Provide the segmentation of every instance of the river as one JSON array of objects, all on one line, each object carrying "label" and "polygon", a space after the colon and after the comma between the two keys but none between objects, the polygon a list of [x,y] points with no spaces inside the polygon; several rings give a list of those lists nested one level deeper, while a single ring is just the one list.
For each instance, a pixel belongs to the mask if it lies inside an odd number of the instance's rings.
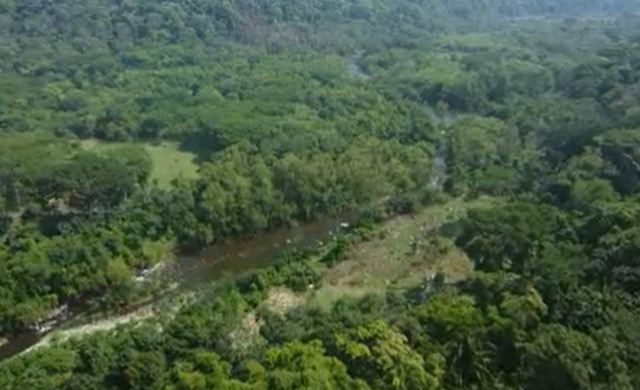
[{"label": "river", "polygon": [[448,153],[447,134],[448,127],[457,121],[463,118],[463,114],[456,113],[448,111],[442,114],[437,113],[434,108],[424,103],[423,107],[424,111],[428,114],[432,122],[440,132],[440,139],[436,147],[433,163],[433,174],[431,178],[431,186],[434,187],[441,188],[445,183],[447,179],[447,157]]},{"label": "river", "polygon": [[[171,276],[179,285],[180,290],[194,289],[205,283],[214,281],[226,274],[237,275],[252,269],[258,268],[275,259],[287,251],[312,247],[321,241],[327,241],[340,227],[342,222],[353,223],[357,217],[356,212],[343,215],[324,218],[313,222],[305,223],[293,228],[283,228],[264,233],[250,239],[233,241],[219,244],[206,248],[194,255],[180,255]],[[0,362],[27,350],[35,345],[47,335],[34,332],[26,332],[11,339],[0,347]],[[431,185],[441,186],[446,179],[446,145],[442,141],[437,147],[434,162],[434,174]],[[365,81],[370,77],[359,65],[361,53],[346,58],[345,64],[348,74]],[[436,114],[433,108],[425,105],[425,109],[435,125],[444,129],[461,116],[448,113],[443,117]],[[71,323],[84,313],[84,308],[72,309],[73,313],[64,321],[51,331],[69,327]],[[128,309],[124,314],[128,314],[142,307],[136,306]]]},{"label": "river", "polygon": [[[425,103],[423,106],[424,111],[430,118],[433,124],[440,132],[440,140],[436,146],[433,164],[432,176],[430,184],[433,187],[441,188],[447,180],[447,166],[446,161],[448,150],[446,139],[446,132],[448,127],[458,120],[464,118],[463,114],[448,111],[443,113],[437,113],[433,107]],[[347,73],[351,76],[363,80],[369,80],[371,76],[361,67],[360,63],[364,54],[360,52],[350,56],[345,59],[345,65]]]},{"label": "river", "polygon": [[[261,266],[275,259],[287,251],[310,248],[319,242],[328,240],[340,227],[343,222],[353,223],[356,218],[356,212],[345,215],[324,218],[313,222],[305,223],[293,228],[282,228],[261,234],[253,238],[222,243],[206,248],[193,255],[182,255],[177,259],[176,266],[171,268],[169,277],[178,283],[180,291],[194,289],[205,283],[214,281],[227,274],[236,275]],[[30,349],[46,337],[49,332],[43,333],[28,331],[10,339],[0,346],[0,362]],[[86,308],[72,308],[68,317],[56,325],[51,332],[71,327],[78,317],[86,313]],[[359,56],[352,56],[347,59],[347,69],[354,76],[363,79],[369,78],[358,65]],[[112,317],[115,321],[140,309],[139,305]]]},{"label": "river", "polygon": [[179,266],[181,275],[181,280],[190,287],[194,287],[206,282],[217,279],[226,274],[236,275],[264,265],[266,261],[275,259],[288,251],[312,248],[320,242],[329,240],[340,228],[341,223],[352,224],[357,218],[357,213],[348,213],[337,217],[329,217],[320,219],[314,222],[305,223],[293,228],[283,228],[264,233],[252,239],[215,245],[200,251],[197,255],[181,257]]},{"label": "river", "polygon": [[[227,274],[236,275],[264,265],[276,259],[288,251],[311,248],[320,242],[329,240],[337,232],[341,229],[341,225],[345,223],[352,224],[357,218],[357,213],[347,213],[343,215],[323,218],[313,222],[304,223],[292,228],[282,228],[261,234],[253,238],[222,243],[206,248],[193,255],[180,255],[169,276],[177,283],[182,291],[196,288],[206,283],[214,281]],[[0,347],[0,362],[21,353],[38,344],[46,335],[30,331],[13,338]],[[53,331],[65,328],[83,312],[77,310],[58,326]],[[142,308],[138,306],[129,308],[124,314],[131,313]],[[118,321],[116,316],[113,321]]]}]

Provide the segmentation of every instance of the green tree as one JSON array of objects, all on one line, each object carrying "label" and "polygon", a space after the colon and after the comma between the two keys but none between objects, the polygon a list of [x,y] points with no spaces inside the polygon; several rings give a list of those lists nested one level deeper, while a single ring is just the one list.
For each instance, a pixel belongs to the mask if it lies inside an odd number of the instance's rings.
[{"label": "green tree", "polygon": [[367,381],[375,389],[440,389],[443,372],[443,364],[442,357],[434,353],[425,359],[408,345],[406,337],[397,331],[391,328],[384,321],[378,321],[354,329],[345,334],[338,334],[335,341],[339,356],[344,360],[352,375]]},{"label": "green tree", "polygon": [[258,381],[264,381],[266,388],[277,390],[292,389],[305,389],[310,388],[326,390],[341,389],[350,389],[365,390],[369,387],[361,381],[351,378],[348,374],[345,365],[336,358],[327,356],[320,342],[312,342],[305,344],[294,342],[275,348],[271,348],[266,351],[264,362],[265,372],[263,378],[259,377]]},{"label": "green tree", "polygon": [[124,374],[127,386],[133,390],[158,390],[163,388],[166,369],[166,359],[160,351],[144,352],[133,351],[128,358]]}]

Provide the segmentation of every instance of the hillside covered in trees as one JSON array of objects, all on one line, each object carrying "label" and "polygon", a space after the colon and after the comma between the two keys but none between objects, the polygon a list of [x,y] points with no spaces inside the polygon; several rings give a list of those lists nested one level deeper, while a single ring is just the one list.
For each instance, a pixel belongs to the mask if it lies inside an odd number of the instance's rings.
[{"label": "hillside covered in trees", "polygon": [[[58,343],[0,362],[0,389],[67,390],[344,389],[399,390],[438,389],[570,390],[640,389],[640,229],[640,16],[640,3],[632,0],[445,1],[441,0],[149,0],[29,1],[0,0],[0,344],[32,329],[63,305],[80,305],[102,313],[122,309],[160,293],[164,285],[139,283],[135,276],[212,245],[244,239],[332,215],[359,214],[355,227],[319,246],[284,256],[271,265],[211,283],[174,313],[116,331]],[[471,263],[463,272],[451,264]]]}]

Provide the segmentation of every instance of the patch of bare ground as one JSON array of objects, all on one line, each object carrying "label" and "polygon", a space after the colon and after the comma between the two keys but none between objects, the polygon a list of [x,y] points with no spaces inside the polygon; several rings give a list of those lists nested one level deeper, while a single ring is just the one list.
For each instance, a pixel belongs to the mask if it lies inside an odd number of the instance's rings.
[{"label": "patch of bare ground", "polygon": [[[229,334],[234,350],[244,350],[249,348],[257,343],[261,341],[260,329],[264,322],[257,314],[257,310],[247,313],[237,328]],[[286,313],[300,305],[304,302],[303,298],[298,296],[290,290],[282,288],[279,288],[269,291],[267,298],[261,305],[267,308],[274,313],[284,316]]]},{"label": "patch of bare ground", "polygon": [[267,298],[264,304],[273,312],[280,315],[285,315],[289,311],[295,308],[303,303],[303,299],[291,291],[287,289],[280,288],[278,289],[272,289],[269,293]]},{"label": "patch of bare ground", "polygon": [[239,326],[228,335],[233,349],[239,351],[248,349],[261,340],[260,329],[264,322],[257,315],[255,311],[253,311],[246,314]]}]

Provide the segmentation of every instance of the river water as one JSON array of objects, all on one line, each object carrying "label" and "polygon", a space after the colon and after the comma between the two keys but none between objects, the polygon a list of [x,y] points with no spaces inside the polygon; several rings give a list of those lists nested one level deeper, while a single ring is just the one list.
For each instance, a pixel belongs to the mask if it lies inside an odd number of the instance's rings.
[{"label": "river water", "polygon": [[236,275],[264,265],[269,261],[277,258],[289,251],[310,248],[330,239],[332,235],[339,231],[342,223],[352,224],[356,219],[358,213],[347,213],[339,216],[323,218],[314,222],[305,223],[293,228],[283,228],[264,233],[254,238],[248,240],[224,243],[209,247],[192,256],[182,256],[179,263],[181,280],[190,287],[194,287],[206,282],[217,279],[226,274]]},{"label": "river water", "polygon": [[[342,228],[344,223],[351,224],[357,219],[357,213],[348,213],[338,216],[326,217],[313,222],[304,223],[292,228],[282,228],[261,234],[252,238],[221,243],[204,249],[193,255],[180,255],[170,277],[180,284],[181,290],[188,289],[194,289],[208,282],[214,281],[227,274],[236,275],[263,266],[289,251],[311,248],[321,242],[330,240],[332,236]],[[35,332],[26,332],[11,339],[5,344],[0,347],[0,361],[4,360],[21,353],[38,343],[47,334],[39,334]],[[57,328],[63,328],[83,312],[77,310],[65,321],[59,324]],[[129,312],[141,307],[130,307]]]}]

